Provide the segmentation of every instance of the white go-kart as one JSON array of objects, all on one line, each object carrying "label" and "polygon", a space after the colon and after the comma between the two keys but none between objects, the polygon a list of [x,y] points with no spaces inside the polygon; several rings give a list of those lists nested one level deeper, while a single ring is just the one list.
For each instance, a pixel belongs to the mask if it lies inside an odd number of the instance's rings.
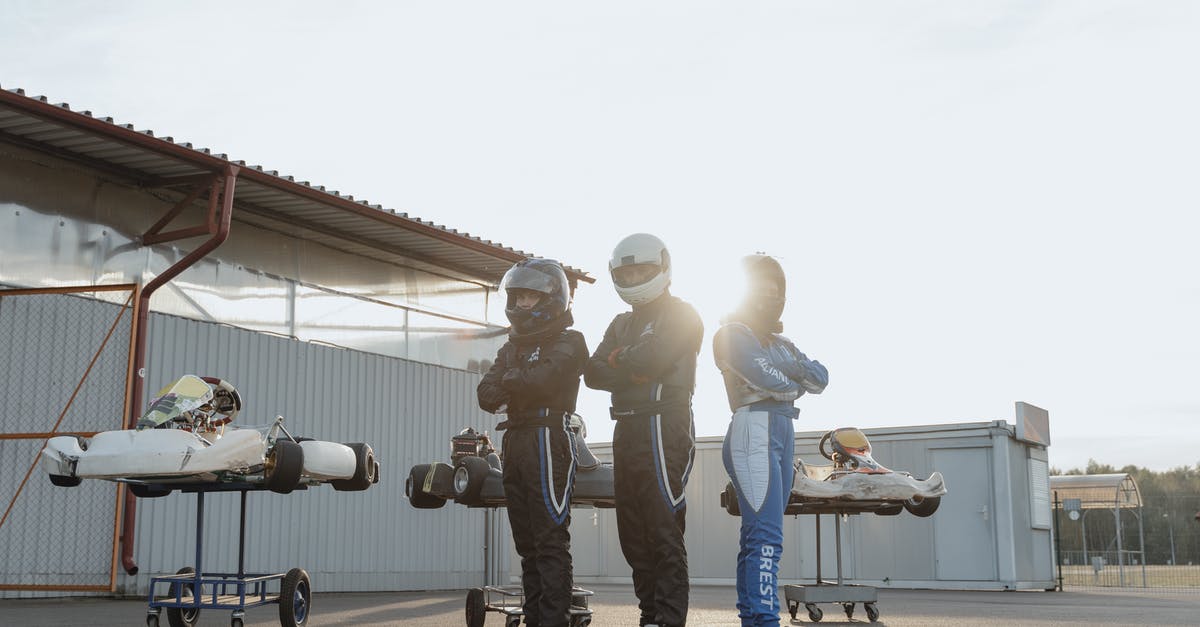
[{"label": "white go-kart", "polygon": [[185,375],[160,391],[134,429],[100,432],[89,438],[71,435],[50,438],[41,454],[41,463],[54,486],[71,487],[79,485],[82,479],[102,479],[126,483],[134,494],[141,498],[166,496],[173,490],[225,483],[229,489],[268,489],[280,494],[322,483],[330,483],[336,491],[363,491],[379,481],[379,465],[370,446],[364,443],[345,444],[294,437],[284,428],[282,416],[266,426],[241,428],[229,426],[242,407],[240,395],[232,385],[218,378]]}]

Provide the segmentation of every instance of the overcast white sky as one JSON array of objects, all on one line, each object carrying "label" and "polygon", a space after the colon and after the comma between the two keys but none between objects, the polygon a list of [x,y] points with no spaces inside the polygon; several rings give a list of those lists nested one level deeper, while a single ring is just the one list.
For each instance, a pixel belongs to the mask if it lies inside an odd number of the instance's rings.
[{"label": "overcast white sky", "polygon": [[[676,262],[674,292],[697,306],[707,323],[695,408],[698,435],[723,435],[729,414],[708,343],[739,287],[736,259],[757,250],[780,256],[790,280],[785,334],[831,370],[826,394],[802,399],[798,430],[1009,420],[1018,399],[1046,408],[1051,414],[1051,465],[1067,470],[1089,460],[1162,469],[1200,463],[1200,246],[1200,80],[1200,4],[1185,1],[709,2],[92,2],[0,0],[0,86],[40,94],[411,214],[588,270],[599,279],[576,295],[577,324],[593,348],[622,304],[612,291],[604,266],[613,245],[628,232],[651,231],[667,241]],[[596,441],[610,438],[606,395],[585,389],[580,404]]]}]

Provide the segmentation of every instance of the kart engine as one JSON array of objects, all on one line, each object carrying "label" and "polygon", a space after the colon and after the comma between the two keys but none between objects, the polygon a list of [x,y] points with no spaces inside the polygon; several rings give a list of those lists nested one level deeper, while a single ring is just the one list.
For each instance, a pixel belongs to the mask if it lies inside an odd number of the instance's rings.
[{"label": "kart engine", "polygon": [[472,428],[467,428],[451,439],[451,465],[456,467],[459,460],[466,457],[485,457],[495,451],[487,434],[477,432]]}]

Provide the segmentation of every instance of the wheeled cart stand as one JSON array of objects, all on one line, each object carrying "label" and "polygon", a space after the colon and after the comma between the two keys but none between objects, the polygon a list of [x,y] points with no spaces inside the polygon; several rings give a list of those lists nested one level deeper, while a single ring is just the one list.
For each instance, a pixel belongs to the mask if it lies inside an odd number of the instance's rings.
[{"label": "wheeled cart stand", "polygon": [[[166,607],[168,623],[173,627],[185,627],[197,624],[201,609],[217,609],[232,610],[230,627],[242,627],[246,609],[271,604],[279,604],[280,624],[286,627],[298,627],[306,624],[311,610],[312,590],[307,572],[300,568],[292,568],[287,573],[264,574],[246,574],[244,566],[246,510],[247,492],[264,489],[250,484],[230,483],[180,487],[176,484],[153,484],[148,486],[152,491],[178,489],[183,492],[195,492],[197,497],[196,542],[195,567],[183,567],[175,575],[151,577],[146,623],[150,627],[158,627],[161,610]],[[205,492],[240,491],[240,516],[237,573],[207,573],[202,569]]]},{"label": "wheeled cart stand", "polygon": [[[877,599],[877,588],[870,586],[844,584],[842,569],[841,532],[841,518],[856,511],[830,506],[828,510],[805,512],[815,514],[816,542],[816,585],[800,585],[790,584],[784,586],[784,595],[793,623],[797,622],[797,615],[800,605],[804,605],[812,622],[819,622],[824,614],[817,604],[822,603],[833,603],[842,605],[848,619],[852,618],[856,603],[861,603],[870,621],[875,623],[879,617],[879,611],[876,605]],[[821,513],[833,513],[835,522],[835,536],[837,571],[836,583],[823,581],[821,570]]]},{"label": "wheeled cart stand", "polygon": [[[497,612],[505,616],[505,627],[516,627],[520,624],[523,611],[524,596],[522,585],[499,585],[499,561],[492,548],[498,541],[498,533],[495,521],[498,511],[494,506],[485,510],[484,551],[486,584],[482,587],[468,590],[465,610],[467,627],[484,627],[487,612]],[[588,627],[591,623],[592,611],[589,607],[589,598],[593,595],[592,591],[573,585],[570,611],[570,627]]]}]

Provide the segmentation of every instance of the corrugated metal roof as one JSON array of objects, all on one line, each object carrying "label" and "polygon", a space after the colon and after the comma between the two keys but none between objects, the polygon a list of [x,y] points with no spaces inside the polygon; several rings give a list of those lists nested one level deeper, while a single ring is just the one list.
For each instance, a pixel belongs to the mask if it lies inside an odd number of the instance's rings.
[{"label": "corrugated metal roof", "polygon": [[[118,124],[111,118],[94,117],[90,111],[73,111],[67,103],[51,104],[44,96],[27,97],[22,89],[0,90],[0,139],[79,162],[147,187],[169,187],[172,178],[214,174],[231,165],[239,168],[236,186],[234,220],[250,223],[345,251],[444,273],[450,272],[495,285],[513,262],[535,255],[371,203],[255,165],[230,160],[228,156],[146,130],[137,130],[132,124]],[[568,274],[579,281],[594,282],[584,271],[567,266]]]},{"label": "corrugated metal roof", "polygon": [[1072,475],[1050,476],[1050,487],[1060,502],[1069,499],[1080,499],[1082,509],[1136,508],[1142,505],[1140,493],[1135,480],[1127,473],[1116,473],[1114,474]]}]

